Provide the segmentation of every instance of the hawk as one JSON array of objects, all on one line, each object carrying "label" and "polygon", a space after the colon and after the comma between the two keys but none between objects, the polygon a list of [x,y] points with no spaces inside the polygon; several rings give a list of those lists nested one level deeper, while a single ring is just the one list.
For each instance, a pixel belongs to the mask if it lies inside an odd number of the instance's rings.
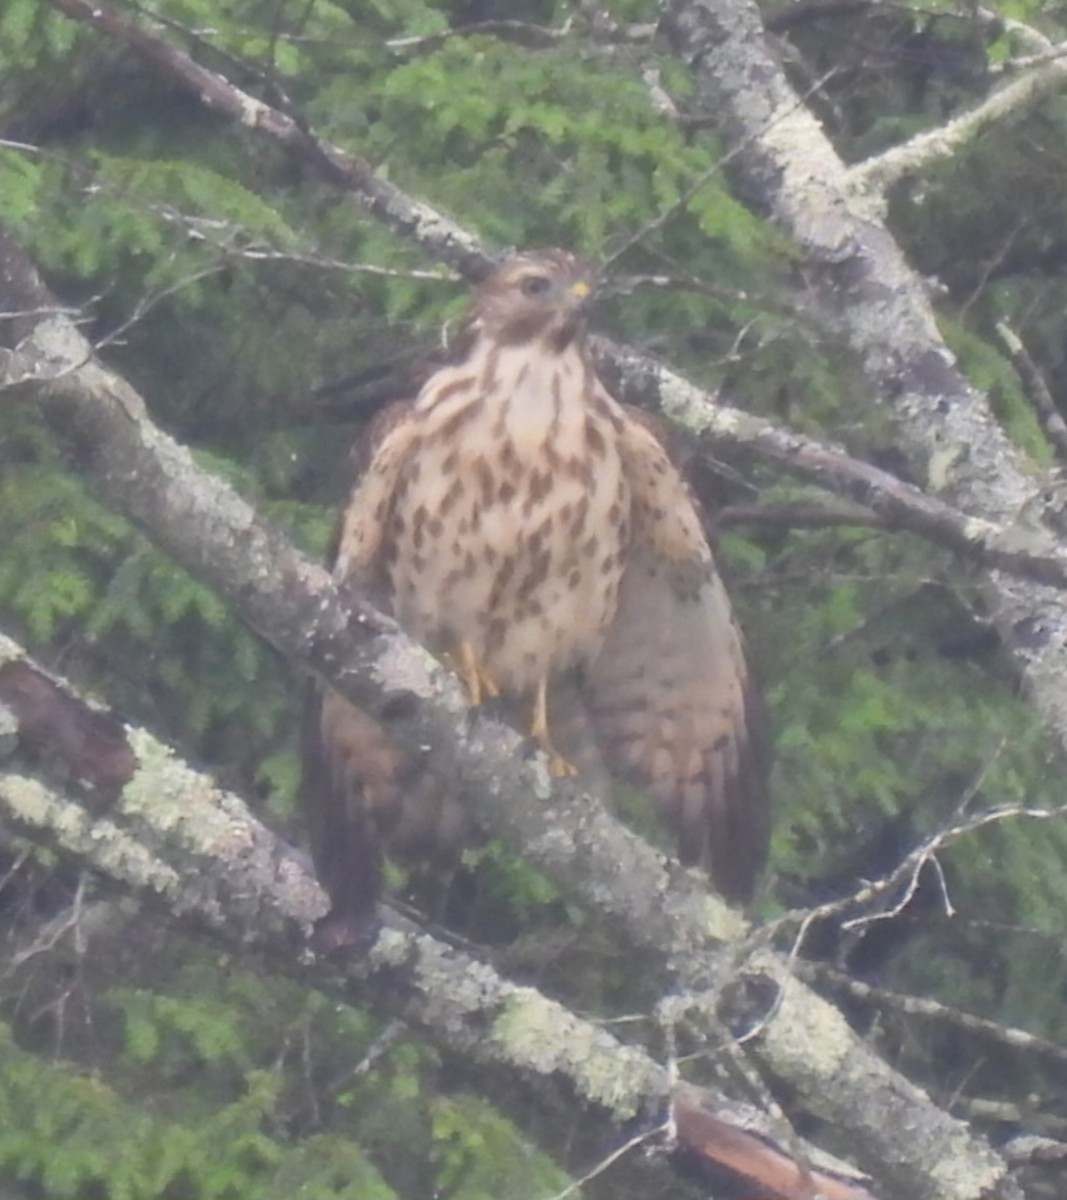
[{"label": "hawk", "polygon": [[[676,833],[682,863],[704,865],[727,900],[747,900],[765,860],[768,837],[766,738],[759,696],[749,676],[741,638],[704,534],[698,506],[648,416],[615,400],[595,371],[585,329],[585,311],[594,286],[591,274],[575,255],[552,250],[514,254],[495,269],[476,291],[445,363],[431,373],[413,399],[395,403],[376,418],[366,436],[365,464],[343,516],[335,565],[336,579],[355,583],[409,633],[458,670],[472,705],[500,695],[521,704],[529,733],[546,752],[554,775],[576,771],[557,745],[550,699],[557,683],[573,680],[606,764],[651,789]],[[463,818],[455,802],[413,771],[381,726],[329,689],[312,712],[313,771],[306,787],[317,823],[315,861],[337,909],[363,908],[375,894],[377,842],[390,829],[422,854],[462,837]]]}]

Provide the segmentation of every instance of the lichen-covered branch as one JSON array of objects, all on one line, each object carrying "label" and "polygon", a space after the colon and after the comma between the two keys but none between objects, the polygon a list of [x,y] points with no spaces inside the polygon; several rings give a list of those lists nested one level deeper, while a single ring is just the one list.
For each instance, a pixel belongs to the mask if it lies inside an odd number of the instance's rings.
[{"label": "lichen-covered branch", "polygon": [[[155,541],[230,600],[239,612],[294,661],[302,662],[377,712],[401,691],[411,698],[403,732],[417,746],[430,746],[437,769],[458,771],[473,814],[490,832],[511,842],[561,886],[610,918],[629,942],[662,962],[665,977],[694,992],[732,980],[736,968],[721,943],[740,932],[740,919],[686,873],[669,870],[659,855],[610,816],[598,799],[573,786],[551,784],[543,760],[525,761],[515,731],[483,718],[471,721],[451,677],[388,621],[353,597],[355,620],[347,626],[344,604],[328,577],[257,520],[253,511],[228,488],[196,467],[188,453],[149,422],[142,402],[124,381],[100,365],[68,317],[56,314],[41,322],[13,323],[20,350],[7,363],[50,415],[79,448],[79,457],[115,507],[140,524]],[[768,1065],[813,1103],[837,1107],[836,1124],[867,1170],[901,1183],[910,1200],[972,1200],[982,1193],[930,1185],[933,1148],[952,1147],[961,1177],[990,1183],[1004,1172],[996,1156],[877,1057],[851,1032],[837,1010],[790,980],[783,964],[768,955],[749,974],[767,982],[778,999],[752,1046]],[[11,240],[0,237],[0,303],[19,294],[47,309],[48,295]],[[695,1016],[704,1007],[709,1028],[718,1029],[716,990],[691,1005]]]},{"label": "lichen-covered branch", "polygon": [[[188,767],[146,731],[127,727],[126,737],[136,760],[128,778],[116,789],[61,787],[23,771],[18,761],[0,767],[0,813],[6,825],[53,847],[140,898],[243,952],[266,956],[273,967],[311,986],[353,1002],[369,1002],[416,1025],[448,1050],[502,1074],[506,1089],[530,1078],[565,1085],[570,1095],[617,1127],[641,1117],[653,1135],[671,1110],[676,1113],[681,1146],[772,1190],[765,1194],[780,1200],[803,1200],[801,1171],[767,1139],[774,1132],[766,1117],[691,1085],[675,1085],[668,1070],[638,1046],[630,1046],[531,987],[515,984],[455,947],[442,943],[386,907],[381,932],[364,957],[315,958],[305,950],[309,928],[326,912],[327,902],[305,859],[261,825],[240,799]],[[837,1200],[874,1200],[858,1177],[814,1151],[810,1152],[830,1174],[815,1176],[822,1193]],[[91,715],[97,715],[62,681],[49,678],[9,639],[0,636],[0,672],[14,662]],[[61,766],[79,783],[79,763],[67,760]]]},{"label": "lichen-covered branch", "polygon": [[920,175],[938,163],[959,154],[985,130],[994,125],[1022,119],[1044,98],[1067,87],[1067,64],[1062,57],[1053,56],[1027,69],[1025,73],[1004,84],[975,106],[941,125],[918,134],[904,143],[859,163],[847,170],[846,181],[860,199],[875,195],[884,197],[889,188],[903,179]]},{"label": "lichen-covered branch", "polygon": [[619,391],[634,403],[658,410],[711,451],[725,446],[778,467],[857,502],[881,516],[891,528],[914,532],[979,564],[999,569],[1026,579],[1062,588],[1067,582],[1067,547],[1038,525],[1015,519],[1000,523],[968,513],[911,484],[848,454],[844,449],[780,427],[764,419],[714,402],[712,397],[663,364],[600,339],[596,344],[602,368],[617,381]]},{"label": "lichen-covered branch", "polygon": [[[142,528],[159,547],[232,603],[242,617],[288,658],[324,678],[369,711],[380,714],[399,739],[418,749],[432,769],[457,776],[471,813],[494,834],[524,848],[528,857],[563,887],[614,918],[638,944],[682,958],[738,932],[741,920],[687,874],[669,871],[662,857],[612,818],[601,801],[578,786],[552,784],[544,757],[527,755],[524,740],[506,724],[469,711],[455,677],[356,594],[341,595],[328,573],[305,558],[230,488],[197,466],[189,453],[150,421],[143,400],[119,377],[99,363],[74,323],[56,311],[43,321],[32,317],[0,324],[0,340],[20,347],[0,367],[0,386],[6,373],[24,381],[18,386],[38,402],[112,506]],[[12,239],[0,230],[0,308],[48,308],[51,298]]]},{"label": "lichen-covered branch", "polygon": [[82,0],[47,0],[53,7],[73,19],[87,23],[109,37],[124,43],[190,91],[211,110],[229,116],[248,128],[269,135],[357,197],[370,213],[400,235],[432,248],[435,257],[452,265],[471,278],[485,274],[491,262],[475,238],[444,214],[410,197],[378,174],[365,159],[314,136],[288,114],[261,102],[220,75],[201,66],[185,52],[97,4]]},{"label": "lichen-covered branch", "polygon": [[[880,220],[856,208],[847,171],[813,116],[802,108],[764,37],[759,12],[750,0],[665,0],[662,27],[675,53],[692,68],[699,105],[719,118],[720,126],[737,149],[735,162],[749,190],[795,240],[804,256],[811,315],[855,353],[875,396],[895,416],[900,448],[929,493],[1045,547],[1056,537],[1043,523],[1047,498],[1037,474],[1000,428],[984,397],[968,384],[941,338],[923,285]],[[1032,701],[1061,742],[1067,742],[1067,596],[1054,587],[1012,576],[999,569],[986,571],[986,596],[994,618],[1027,683]]]},{"label": "lichen-covered branch", "polygon": [[872,985],[824,964],[801,961],[795,964],[796,973],[807,981],[831,987],[848,996],[879,1010],[897,1012],[945,1027],[964,1030],[982,1040],[1031,1054],[1044,1061],[1050,1070],[1061,1071],[1067,1066],[1067,1048],[1021,1029],[1003,1024],[925,997],[900,993]]},{"label": "lichen-covered branch", "polygon": [[1060,411],[1045,379],[1016,331],[1005,321],[997,321],[996,330],[1012,362],[1025,386],[1025,394],[1044,430],[1046,436],[1061,463],[1067,460],[1067,423]]},{"label": "lichen-covered branch", "polygon": [[[1056,539],[1017,518],[1040,500],[1040,488],[1032,483],[1017,507],[995,520],[965,512],[848,455],[843,450],[779,428],[769,422],[721,405],[661,362],[597,338],[598,361],[628,401],[660,411],[710,446],[735,448],[810,479],[829,490],[858,500],[890,520],[895,528],[912,530],[979,563],[1062,588],[1067,582],[1067,553]],[[92,24],[108,36],[122,40],[196,94],[203,103],[284,144],[339,187],[356,197],[391,230],[421,246],[429,255],[454,265],[469,278],[480,278],[490,267],[493,259],[477,238],[446,216],[377,175],[366,161],[321,139],[287,115],[253,98],[219,73],[208,70],[163,40],[84,0],[48,0],[66,15]],[[790,107],[748,132],[752,138],[765,134],[768,139],[819,128],[791,91]],[[847,186],[842,177],[838,184],[843,195]]]}]

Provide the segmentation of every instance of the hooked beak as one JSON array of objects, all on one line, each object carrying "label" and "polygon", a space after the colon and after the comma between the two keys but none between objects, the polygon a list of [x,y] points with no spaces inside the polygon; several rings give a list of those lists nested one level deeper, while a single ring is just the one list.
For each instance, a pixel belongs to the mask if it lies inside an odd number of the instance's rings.
[{"label": "hooked beak", "polygon": [[588,308],[593,292],[593,286],[586,280],[582,279],[571,284],[567,291],[567,298],[568,306],[573,310],[581,312]]}]

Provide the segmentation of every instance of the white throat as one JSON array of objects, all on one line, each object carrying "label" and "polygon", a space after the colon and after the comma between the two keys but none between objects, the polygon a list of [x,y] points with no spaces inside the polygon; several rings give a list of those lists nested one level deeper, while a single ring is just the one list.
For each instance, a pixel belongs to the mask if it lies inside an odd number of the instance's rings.
[{"label": "white throat", "polygon": [[484,382],[481,391],[492,411],[495,421],[504,427],[517,451],[539,448],[550,439],[566,438],[569,433],[585,427],[585,365],[576,344],[572,344],[559,352],[537,345],[505,346],[485,356],[482,368]]}]

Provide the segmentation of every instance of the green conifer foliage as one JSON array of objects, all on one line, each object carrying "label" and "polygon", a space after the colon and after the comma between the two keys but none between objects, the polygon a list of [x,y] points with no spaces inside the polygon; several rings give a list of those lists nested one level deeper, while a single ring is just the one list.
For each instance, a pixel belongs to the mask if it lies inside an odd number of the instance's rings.
[{"label": "green conifer foliage", "polygon": [[[122,10],[259,97],[292,104],[302,121],[498,247],[562,244],[604,261],[647,230],[617,265],[620,273],[671,277],[673,287],[639,285],[612,300],[597,319],[608,332],[663,358],[733,403],[878,462],[892,458],[892,432],[856,384],[856,367],[806,320],[795,251],[733,188],[714,131],[687,119],[688,75],[656,45],[593,39],[573,3],[392,0],[265,4],[255,0],[156,0]],[[128,53],[36,0],[7,0],[0,12],[0,220],[12,225],[105,358],[146,395],[155,419],[311,553],[323,558],[348,477],[347,453],[374,405],[350,381],[390,359],[411,360],[463,306],[464,287],[282,148],[232,125]],[[545,1200],[566,1186],[560,1169],[431,1050],[401,1032],[374,1058],[385,1024],[183,942],[174,960],[139,967],[110,945],[79,999],[92,1022],[72,1033],[61,1014],[64,972],[14,970],[0,996],[0,1191],[101,1200],[379,1200],[437,1194],[459,1200]],[[776,735],[774,867],[763,915],[847,891],[962,813],[987,805],[1060,803],[1063,769],[995,645],[971,568],[915,537],[845,524],[823,529],[734,525],[718,539],[719,554],[768,694]],[[295,740],[303,682],[213,594],[102,504],[33,406],[0,397],[0,629],[257,802],[268,821],[301,840]],[[997,319],[1027,320],[1054,386],[1065,378],[1062,161],[1064,101],[1026,122],[1026,138],[1002,132],[938,175],[924,195],[894,194],[892,215],[914,260],[947,284],[942,324],[962,363],[1039,469],[1049,450],[993,333]],[[1067,895],[1067,831],[1017,820],[967,837],[940,856],[954,919],[935,896],[878,966],[884,980],[1064,1039],[1067,966],[1058,950]],[[969,97],[1000,43],[923,13],[863,14],[796,40],[818,72],[823,57],[853,55],[813,101],[839,143],[856,155],[939,120]],[[585,1012],[616,1016],[648,1001],[610,934],[522,862],[514,849],[480,847],[441,908],[481,945],[515,944],[515,959]],[[761,465],[710,464],[716,502],[811,505],[824,495]],[[969,1048],[900,1038],[889,1021],[885,1046],[923,1081],[950,1078]],[[528,45],[491,31],[442,37],[455,26],[503,18],[571,34]],[[617,22],[654,21],[656,4],[619,0],[604,6]],[[895,52],[920,35],[936,54],[925,78]],[[655,106],[641,72],[652,68],[682,114],[673,120]],[[860,69],[875,46],[889,65],[865,79]],[[624,812],[648,805],[625,794]]]}]

